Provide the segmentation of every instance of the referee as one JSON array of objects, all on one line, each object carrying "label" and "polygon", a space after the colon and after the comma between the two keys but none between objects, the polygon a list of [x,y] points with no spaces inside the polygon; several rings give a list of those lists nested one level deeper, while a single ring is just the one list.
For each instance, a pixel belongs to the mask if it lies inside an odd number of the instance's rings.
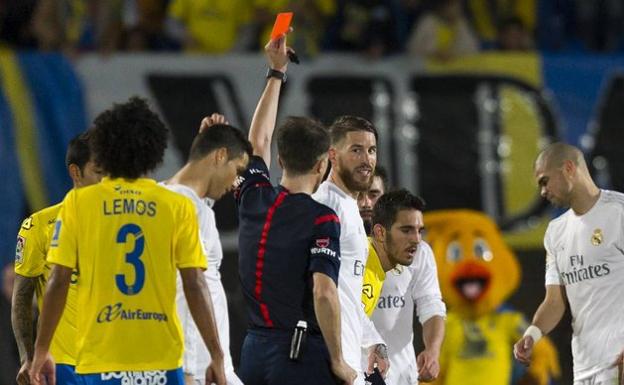
[{"label": "referee", "polygon": [[239,273],[250,319],[250,327],[243,343],[239,376],[246,385],[299,384],[335,384],[337,379],[350,385],[357,374],[343,361],[340,334],[340,307],[337,292],[338,273],[340,269],[340,225],[334,211],[312,199],[310,195],[320,184],[328,163],[327,154],[330,143],[328,132],[321,124],[305,118],[289,118],[277,131],[278,159],[284,171],[280,186],[272,186],[269,177],[271,139],[274,128],[281,85],[284,80],[288,60],[286,38],[282,36],[268,43],[265,49],[269,60],[268,83],[255,111],[249,134],[254,154],[236,192],[239,214]]}]

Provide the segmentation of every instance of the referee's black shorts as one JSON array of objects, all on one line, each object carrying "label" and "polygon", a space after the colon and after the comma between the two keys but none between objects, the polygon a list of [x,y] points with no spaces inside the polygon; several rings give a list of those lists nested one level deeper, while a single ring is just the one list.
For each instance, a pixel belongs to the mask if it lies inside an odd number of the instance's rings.
[{"label": "referee's black shorts", "polygon": [[290,384],[311,385],[338,384],[331,370],[329,353],[321,334],[307,334],[302,355],[298,361],[289,360],[290,345],[293,332],[289,331],[270,329],[250,329],[247,333],[242,348],[239,372],[240,379],[247,385],[275,385]]}]

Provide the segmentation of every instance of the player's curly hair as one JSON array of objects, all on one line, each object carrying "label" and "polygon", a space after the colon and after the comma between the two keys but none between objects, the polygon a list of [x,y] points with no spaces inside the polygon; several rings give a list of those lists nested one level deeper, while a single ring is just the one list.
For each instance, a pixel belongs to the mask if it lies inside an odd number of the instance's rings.
[{"label": "player's curly hair", "polygon": [[150,109],[145,99],[137,97],[132,97],[126,103],[114,104],[112,108],[101,113],[95,120],[90,133],[90,139],[91,149],[94,154],[95,163],[111,178],[117,178],[136,179],[155,169],[162,161],[167,142],[168,130],[157,114]]}]

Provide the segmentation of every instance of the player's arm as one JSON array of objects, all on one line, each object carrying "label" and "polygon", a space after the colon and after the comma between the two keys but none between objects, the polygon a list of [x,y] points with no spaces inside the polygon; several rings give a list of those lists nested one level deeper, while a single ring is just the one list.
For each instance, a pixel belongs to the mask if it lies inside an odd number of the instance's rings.
[{"label": "player's arm", "polygon": [[33,300],[37,278],[26,277],[16,273],[14,282],[11,311],[11,318],[12,326],[19,352],[21,367],[16,380],[18,385],[29,384],[28,372],[34,353],[33,313]]},{"label": "player's arm", "polygon": [[214,370],[212,374],[215,376],[212,381],[218,384],[225,384],[225,376],[223,366],[224,356],[218,336],[218,332],[214,315],[214,310],[208,286],[204,277],[202,269],[190,267],[192,268],[180,268],[180,273],[183,285],[184,292],[188,305],[189,309],[199,331],[210,353],[212,360],[211,366]]},{"label": "player's arm", "polygon": [[442,344],[445,332],[445,318],[439,315],[434,315],[422,324],[422,337],[425,348],[417,357],[417,362],[419,370],[418,377],[419,381],[424,382],[430,382],[434,380],[438,377],[440,371],[439,358]]},{"label": "player's arm", "polygon": [[[265,164],[269,167],[271,158],[271,141],[276,122],[277,112],[282,80],[274,77],[269,77],[268,81],[255,110],[249,132],[249,140],[253,147],[253,154],[259,156],[264,160]],[[269,64],[270,69],[276,70],[285,73],[287,69],[288,57],[287,53],[288,49],[286,45],[286,36],[281,37],[270,41],[265,47],[265,51]]]},{"label": "player's arm", "polygon": [[529,327],[522,338],[514,345],[514,354],[517,360],[522,363],[529,365],[534,344],[538,341],[541,336],[549,333],[560,321],[565,313],[566,305],[564,286],[560,285],[546,285],[546,294],[544,299],[538,308]]},{"label": "player's arm", "polygon": [[357,375],[355,371],[347,365],[343,358],[341,344],[341,330],[340,305],[338,297],[336,283],[328,276],[323,273],[317,272],[313,274],[313,294],[315,311],[318,323],[329,352],[332,370],[335,375],[348,384],[351,384]]},{"label": "player's arm", "polygon": [[31,381],[37,384],[41,382],[41,374],[47,376],[49,384],[55,385],[55,372],[54,363],[49,353],[49,348],[57,326],[63,313],[72,273],[72,268],[60,265],[54,264],[51,271],[46,287],[44,296],[42,309],[38,324],[37,338],[35,344],[35,351],[30,376]]}]

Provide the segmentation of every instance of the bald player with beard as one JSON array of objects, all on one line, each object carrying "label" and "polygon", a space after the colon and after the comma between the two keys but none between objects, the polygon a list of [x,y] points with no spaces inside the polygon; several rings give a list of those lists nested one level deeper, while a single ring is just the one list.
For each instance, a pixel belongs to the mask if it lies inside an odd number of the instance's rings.
[{"label": "bald player with beard", "polygon": [[622,371],[624,340],[624,250],[624,193],[599,189],[592,179],[581,151],[575,147],[564,143],[554,143],[541,152],[535,162],[534,174],[542,196],[556,206],[568,208],[566,212],[549,223],[544,239],[546,254],[546,294],[524,335],[514,346],[514,354],[517,360],[526,365],[530,364],[534,343],[557,326],[568,305],[572,316],[572,348],[574,375],[574,385],[611,385],[622,384]]}]

